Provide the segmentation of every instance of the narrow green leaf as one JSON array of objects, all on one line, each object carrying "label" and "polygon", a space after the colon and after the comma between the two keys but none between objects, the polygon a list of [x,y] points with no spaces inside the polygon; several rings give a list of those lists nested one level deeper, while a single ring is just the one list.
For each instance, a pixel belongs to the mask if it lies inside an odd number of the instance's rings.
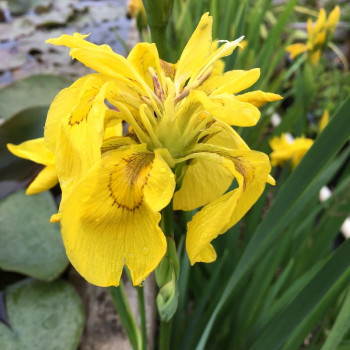
[{"label": "narrow green leaf", "polygon": [[[315,322],[308,322],[310,316],[312,321],[318,318],[327,307],[337,298],[338,294],[348,282],[350,274],[350,262],[349,258],[350,252],[350,241],[346,241],[325,264],[317,274],[295,299],[270,322],[266,327],[263,333],[256,340],[250,350],[272,349],[280,349],[287,341],[291,342],[293,332],[297,332],[298,336],[296,340],[302,340],[304,335],[308,333]],[[285,348],[293,350],[298,343],[293,339],[293,345]],[[303,327],[299,327],[302,322],[304,323]]]},{"label": "narrow green leaf", "polygon": [[118,313],[118,315],[126,331],[129,340],[133,350],[138,350],[142,349],[142,339],[141,334],[129,305],[129,303],[123,285],[121,280],[119,287],[108,287],[115,307]]},{"label": "narrow green leaf", "polygon": [[345,335],[348,331],[350,327],[350,289],[348,289],[346,297],[338,316],[332,329],[326,340],[325,344],[323,345],[322,350],[331,350],[336,349]]}]

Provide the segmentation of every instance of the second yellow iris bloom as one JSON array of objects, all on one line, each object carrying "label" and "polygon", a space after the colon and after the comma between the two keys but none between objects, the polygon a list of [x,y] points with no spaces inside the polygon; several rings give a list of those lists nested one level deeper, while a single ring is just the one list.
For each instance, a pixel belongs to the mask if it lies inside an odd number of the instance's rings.
[{"label": "second yellow iris bloom", "polygon": [[286,51],[290,53],[291,58],[294,58],[304,52],[308,52],[307,53],[308,58],[313,65],[317,64],[320,60],[321,54],[323,49],[325,45],[330,39],[336,27],[340,17],[340,9],[337,5],[331,12],[326,19],[326,14],[323,8],[320,9],[319,14],[317,21],[313,24],[311,19],[309,18],[307,23],[308,39],[306,44],[298,43],[291,45],[286,48]]}]

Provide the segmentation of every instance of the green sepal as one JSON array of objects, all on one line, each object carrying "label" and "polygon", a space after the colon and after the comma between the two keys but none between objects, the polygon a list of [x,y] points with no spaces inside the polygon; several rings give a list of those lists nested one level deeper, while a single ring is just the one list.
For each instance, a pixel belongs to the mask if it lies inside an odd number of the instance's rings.
[{"label": "green sepal", "polygon": [[159,292],[156,300],[159,313],[161,320],[167,322],[171,320],[176,311],[178,303],[178,287],[179,267],[179,263],[176,251],[175,243],[173,237],[167,235],[167,251],[164,257],[155,271],[155,275],[157,284],[159,288]]},{"label": "green sepal", "polygon": [[156,299],[157,306],[161,320],[167,322],[171,320],[175,313],[177,309],[178,303],[178,285],[176,277],[173,271],[171,280],[168,282],[160,289]]}]

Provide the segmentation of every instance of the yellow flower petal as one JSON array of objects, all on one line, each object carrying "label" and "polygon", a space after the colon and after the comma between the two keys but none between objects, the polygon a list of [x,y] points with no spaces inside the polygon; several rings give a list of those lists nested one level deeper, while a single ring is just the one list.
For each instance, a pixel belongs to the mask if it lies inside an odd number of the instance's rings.
[{"label": "yellow flower petal", "polygon": [[81,97],[71,115],[65,116],[58,129],[57,144],[55,153],[57,172],[63,193],[63,199],[75,184],[91,167],[101,157],[100,148],[102,144],[104,133],[104,119],[106,108],[104,101],[108,84],[107,82],[100,89],[90,88]]},{"label": "yellow flower petal", "polygon": [[326,14],[324,9],[322,7],[319,12],[318,18],[313,27],[313,33],[317,33],[321,31],[325,24],[326,18]]},{"label": "yellow flower petal", "polygon": [[61,221],[61,215],[62,217],[61,213],[55,213],[57,214],[53,214],[50,218],[50,223],[57,223]]},{"label": "yellow flower petal", "polygon": [[290,52],[290,57],[293,59],[300,54],[306,51],[307,51],[307,47],[305,44],[297,43],[295,44],[293,44],[286,47],[286,50],[289,54]]},{"label": "yellow flower petal", "polygon": [[69,87],[60,91],[53,101],[49,109],[46,121],[44,133],[45,141],[48,148],[55,154],[58,132],[58,131],[62,122],[74,114],[75,116],[79,113],[82,113],[82,109],[91,107],[91,103],[85,104],[86,100],[90,98],[87,94],[91,95],[91,91],[97,92],[106,81],[100,76],[96,74],[91,74],[79,79]]},{"label": "yellow flower petal", "polygon": [[263,105],[268,102],[272,102],[283,99],[283,97],[277,94],[266,92],[260,91],[262,90],[257,90],[240,95],[236,96],[239,101],[246,102],[253,104],[254,106],[259,107]]},{"label": "yellow flower petal", "polygon": [[[46,43],[49,43],[58,46],[65,46],[70,48],[89,47],[95,48],[97,45],[94,44],[84,39],[90,35],[83,35],[79,33],[74,33],[73,35],[69,35],[65,34],[62,35],[58,38],[53,38],[46,40]],[[105,49],[108,49],[108,47],[109,46],[105,45]],[[109,49],[111,52],[112,50],[109,47]]]},{"label": "yellow flower petal", "polygon": [[326,33],[327,32],[323,31],[318,33],[317,34],[313,42],[313,46],[314,48],[317,47],[322,47],[324,44],[326,40]]},{"label": "yellow flower petal", "polygon": [[241,37],[232,42],[228,41],[226,42],[219,48],[214,52],[210,54],[210,56],[203,62],[202,66],[198,66],[198,68],[196,72],[192,75],[188,82],[189,87],[193,82],[194,82],[201,79],[204,75],[204,77],[212,70],[215,63],[219,59],[230,55],[239,44],[243,37]]},{"label": "yellow flower petal", "polygon": [[26,191],[26,194],[29,195],[36,194],[47,190],[55,186],[58,182],[57,174],[55,165],[49,165],[51,166],[46,166],[37,176],[29,186]]},{"label": "yellow flower petal", "polygon": [[202,206],[219,197],[228,189],[233,179],[233,175],[228,169],[221,165],[204,159],[191,159],[186,170],[181,188],[174,194],[174,210],[192,210]]},{"label": "yellow flower petal", "polygon": [[212,161],[220,163],[230,169],[238,183],[238,187],[206,205],[203,209],[196,214],[188,225],[188,230],[186,244],[187,251],[192,265],[198,261],[209,262],[215,260],[214,250],[210,243],[214,239],[220,234],[225,232],[240,220],[256,201],[264,190],[270,169],[270,165],[268,157],[264,154],[259,152],[253,151],[214,149],[218,147],[207,148],[207,151],[216,152],[221,156],[214,153],[207,154],[205,145],[197,149],[201,149],[205,152],[193,155],[195,157],[202,157]]},{"label": "yellow flower petal", "polygon": [[153,161],[152,169],[148,178],[147,184],[144,188],[144,197],[146,201],[150,208],[155,211],[159,211],[165,207],[170,201],[173,196],[175,188],[175,177],[173,173],[167,164],[159,154],[158,150],[155,150],[156,157]]},{"label": "yellow flower petal", "polygon": [[143,43],[138,43],[130,52],[127,59],[130,63],[135,69],[144,81],[146,81],[147,85],[153,90],[153,82],[152,78],[150,74],[149,67],[152,67],[156,73],[159,79],[162,80],[160,61],[157,49],[155,44]]},{"label": "yellow flower petal", "polygon": [[210,53],[212,42],[212,18],[206,13],[202,16],[198,25],[184,49],[179,60],[176,65],[175,82],[177,90],[179,92],[185,83],[190,77],[194,76],[198,69],[198,67],[202,67],[206,59]]},{"label": "yellow flower petal", "polygon": [[339,6],[335,6],[335,7],[330,13],[327,20],[325,25],[327,29],[327,31],[332,35],[339,21],[340,17],[340,10]]},{"label": "yellow flower petal", "polygon": [[106,152],[123,148],[129,148],[129,146],[137,144],[135,140],[133,138],[125,136],[121,137],[119,137],[115,136],[104,140],[102,145],[101,148],[101,153],[103,154]]},{"label": "yellow flower petal", "polygon": [[26,141],[18,145],[11,144],[7,144],[7,147],[11,153],[18,157],[30,160],[37,163],[45,165],[50,165],[55,164],[54,156],[50,150],[46,148],[44,138],[39,138],[27,141]]},{"label": "yellow flower petal", "polygon": [[[130,271],[134,285],[138,285],[156,268],[166,251],[166,242],[165,237],[158,225],[161,215],[150,208],[159,208],[171,200],[170,186],[165,181],[165,177],[170,178],[168,170],[162,171],[167,165],[155,154],[147,151],[142,144],[123,151],[115,151],[107,152],[100,162],[96,164],[78,185],[74,189],[66,201],[62,215],[62,234],[68,257],[79,273],[91,283],[102,286],[118,285],[123,266],[127,265]],[[167,185],[167,192],[163,198],[155,200],[154,195],[148,192],[162,193],[162,185]]]},{"label": "yellow flower petal", "polygon": [[123,132],[123,126],[121,120],[113,120],[113,121],[107,124],[105,130],[104,135],[104,139],[112,138],[114,137],[118,137],[122,136]]},{"label": "yellow flower petal", "polygon": [[96,45],[83,39],[86,37],[76,33],[72,36],[68,35],[63,35],[56,39],[50,39],[46,42],[56,45],[62,45],[71,48],[70,55],[78,60],[88,67],[106,76],[117,78],[121,80],[130,79],[137,81],[147,91],[149,90],[147,85],[138,74],[136,71],[126,58],[113,52],[113,50],[107,45]]},{"label": "yellow flower petal", "polygon": [[282,134],[281,137],[275,137],[270,141],[270,145],[273,151],[270,155],[271,161],[272,166],[280,165],[284,165],[288,160],[292,160],[293,167],[295,167],[313,144],[313,141],[314,140],[302,137],[293,139],[286,134]]},{"label": "yellow flower petal", "polygon": [[208,95],[212,93],[213,94],[229,93],[234,94],[246,89],[253,85],[260,77],[260,69],[253,69],[248,71],[240,70],[235,70],[227,72],[220,76],[214,76],[205,81],[199,89],[205,91]]},{"label": "yellow flower petal", "polygon": [[246,102],[242,102],[235,96],[231,94],[225,93],[218,95],[210,95],[209,97],[201,91],[195,91],[196,96],[203,105],[206,110],[216,118],[230,125],[241,126],[251,126],[255,125],[258,121],[260,117],[260,111],[256,107],[251,104]]},{"label": "yellow flower petal", "polygon": [[311,18],[308,18],[307,23],[307,30],[309,37],[312,36],[313,29],[312,20]]}]

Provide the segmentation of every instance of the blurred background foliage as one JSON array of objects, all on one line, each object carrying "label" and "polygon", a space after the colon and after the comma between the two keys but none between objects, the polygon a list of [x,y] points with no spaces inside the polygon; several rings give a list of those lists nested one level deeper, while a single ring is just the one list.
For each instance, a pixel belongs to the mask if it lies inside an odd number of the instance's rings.
[{"label": "blurred background foliage", "polygon": [[[209,11],[214,18],[213,38],[231,40],[244,35],[246,46],[225,60],[225,70],[261,68],[261,77],[253,88],[281,94],[285,99],[262,108],[262,116],[257,126],[237,130],[252,149],[271,153],[270,140],[287,132],[294,137],[305,137],[316,140],[296,169],[288,162],[272,171],[278,183],[274,188],[269,187],[251,210],[228,234],[217,238],[214,242],[218,257],[215,263],[190,265],[185,251],[183,232],[193,213],[176,212],[176,239],[181,266],[178,309],[172,324],[172,349],[323,349],[350,349],[350,294],[349,290],[350,264],[349,218],[350,214],[350,78],[349,71],[350,49],[350,5],[347,1],[198,0],[176,0],[167,33],[169,61],[175,63],[203,13]],[[126,7],[124,1],[33,0],[29,1],[1,1],[0,24],[0,256],[0,284],[7,298],[0,303],[0,344],[6,344],[4,349],[48,349],[46,339],[64,340],[64,349],[76,349],[82,330],[84,317],[80,301],[63,273],[68,265],[57,224],[49,224],[48,220],[59,200],[59,189],[26,198],[23,190],[37,174],[41,167],[15,157],[6,150],[6,142],[17,143],[41,136],[48,107],[56,93],[76,78],[87,73],[87,69],[70,59],[65,49],[51,48],[43,42],[48,38],[76,31],[91,34],[90,40],[98,44],[106,43],[119,53],[127,54],[129,22],[125,19]],[[323,49],[320,61],[314,66],[303,53],[292,60],[286,50],[287,45],[307,42],[307,18],[315,21],[322,6],[328,15],[336,5],[340,6],[341,18],[331,40]],[[319,126],[326,109],[330,120],[322,131]],[[142,38],[150,38],[144,23],[139,21]],[[27,321],[34,318],[40,321],[36,326]]]}]

